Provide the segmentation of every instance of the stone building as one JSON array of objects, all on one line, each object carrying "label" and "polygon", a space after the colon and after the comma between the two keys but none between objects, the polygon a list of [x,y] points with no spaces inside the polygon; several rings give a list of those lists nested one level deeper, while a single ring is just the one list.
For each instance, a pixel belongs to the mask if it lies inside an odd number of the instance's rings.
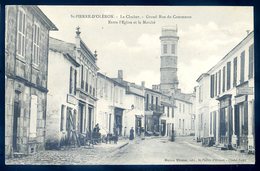
[{"label": "stone building", "polygon": [[[255,145],[254,118],[255,113],[254,112],[254,32],[251,32],[213,67],[205,74],[202,74],[198,80],[197,94],[205,94],[201,100],[205,100],[204,104],[208,106],[208,109],[203,112],[207,120],[202,128],[206,134],[203,138],[207,140],[208,138],[214,140],[215,144],[228,149],[237,149],[243,151],[254,151]],[[202,113],[198,110],[197,117]],[[200,103],[200,98],[196,101]],[[202,84],[206,82],[208,84]]]},{"label": "stone building", "polygon": [[17,154],[22,155],[30,154],[44,149],[46,121],[46,107],[48,87],[47,88],[48,70],[48,61],[49,31],[57,30],[56,26],[51,22],[37,6],[27,6],[17,5],[15,6],[6,6],[5,31],[5,156],[10,157]]},{"label": "stone building", "polygon": [[95,125],[96,121],[97,82],[97,72],[98,68],[96,64],[97,55],[92,53],[80,37],[79,26],[76,32],[75,43],[70,43],[50,37],[50,50],[49,69],[48,76],[49,74],[48,85],[49,89],[47,109],[46,138],[46,146],[51,147],[55,146],[59,147],[63,142],[72,143],[76,143],[80,145],[77,137],[83,134],[90,133]]}]

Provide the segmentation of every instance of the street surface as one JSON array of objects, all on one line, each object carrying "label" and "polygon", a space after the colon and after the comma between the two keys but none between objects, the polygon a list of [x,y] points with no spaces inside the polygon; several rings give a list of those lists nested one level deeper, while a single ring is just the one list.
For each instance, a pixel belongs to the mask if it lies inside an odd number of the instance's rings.
[{"label": "street surface", "polygon": [[122,140],[117,144],[105,144],[97,145],[93,148],[83,147],[57,151],[43,151],[31,156],[20,158],[6,160],[6,164],[26,164],[69,165],[109,164],[113,165],[128,164],[135,164],[139,165],[146,164],[185,164],[249,164],[254,164],[255,160],[255,156],[230,150],[224,151],[214,147],[202,147],[200,143],[196,143],[193,139],[193,137],[177,137],[175,142],[170,142],[167,138],[149,137],[144,140],[136,139],[134,141]]}]

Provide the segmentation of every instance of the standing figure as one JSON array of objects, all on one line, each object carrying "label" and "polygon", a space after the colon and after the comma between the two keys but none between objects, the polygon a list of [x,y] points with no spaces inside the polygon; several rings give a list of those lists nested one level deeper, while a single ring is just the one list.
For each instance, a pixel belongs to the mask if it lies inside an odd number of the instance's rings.
[{"label": "standing figure", "polygon": [[132,140],[134,139],[134,130],[132,126],[130,130],[130,135],[129,139]]}]

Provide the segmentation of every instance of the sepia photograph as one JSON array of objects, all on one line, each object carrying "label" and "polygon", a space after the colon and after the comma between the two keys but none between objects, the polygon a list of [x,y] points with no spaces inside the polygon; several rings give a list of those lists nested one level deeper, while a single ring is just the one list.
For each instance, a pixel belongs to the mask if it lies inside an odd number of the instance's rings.
[{"label": "sepia photograph", "polygon": [[255,164],[255,125],[254,19],[253,6],[102,6],[94,5],[90,6],[32,5],[5,5],[5,155],[5,165],[208,165]]}]

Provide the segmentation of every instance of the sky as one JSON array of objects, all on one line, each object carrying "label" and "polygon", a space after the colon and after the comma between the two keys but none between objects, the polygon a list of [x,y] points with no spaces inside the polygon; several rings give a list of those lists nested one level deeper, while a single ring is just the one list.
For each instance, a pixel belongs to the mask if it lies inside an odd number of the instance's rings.
[{"label": "sky", "polygon": [[[39,6],[45,14],[57,27],[60,31],[51,31],[49,36],[73,43],[75,42],[75,31],[77,26],[80,26],[81,37],[91,51],[97,50],[97,64],[100,69],[99,72],[111,77],[116,77],[118,69],[123,70],[124,79],[141,85],[141,81],[145,81],[146,87],[151,88],[152,84],[160,84],[160,56],[161,50],[160,41],[161,29],[165,26],[171,26],[178,27],[178,32],[179,40],[177,49],[178,53],[178,70],[179,88],[186,93],[191,93],[197,84],[196,81],[201,74],[206,72],[219,61],[235,46],[247,35],[247,30],[253,31],[253,7],[238,7],[190,6]],[[99,18],[100,15],[114,16],[112,18]],[[127,24],[115,23],[115,21],[124,20]],[[134,22],[139,20],[141,24],[129,24],[129,22]],[[186,16],[186,18],[176,18],[176,16]],[[150,22],[150,24],[143,24],[144,20]],[[87,17],[87,15],[96,16],[95,18]],[[166,16],[166,18],[159,18],[159,16]],[[86,18],[78,17],[84,15]]]}]

